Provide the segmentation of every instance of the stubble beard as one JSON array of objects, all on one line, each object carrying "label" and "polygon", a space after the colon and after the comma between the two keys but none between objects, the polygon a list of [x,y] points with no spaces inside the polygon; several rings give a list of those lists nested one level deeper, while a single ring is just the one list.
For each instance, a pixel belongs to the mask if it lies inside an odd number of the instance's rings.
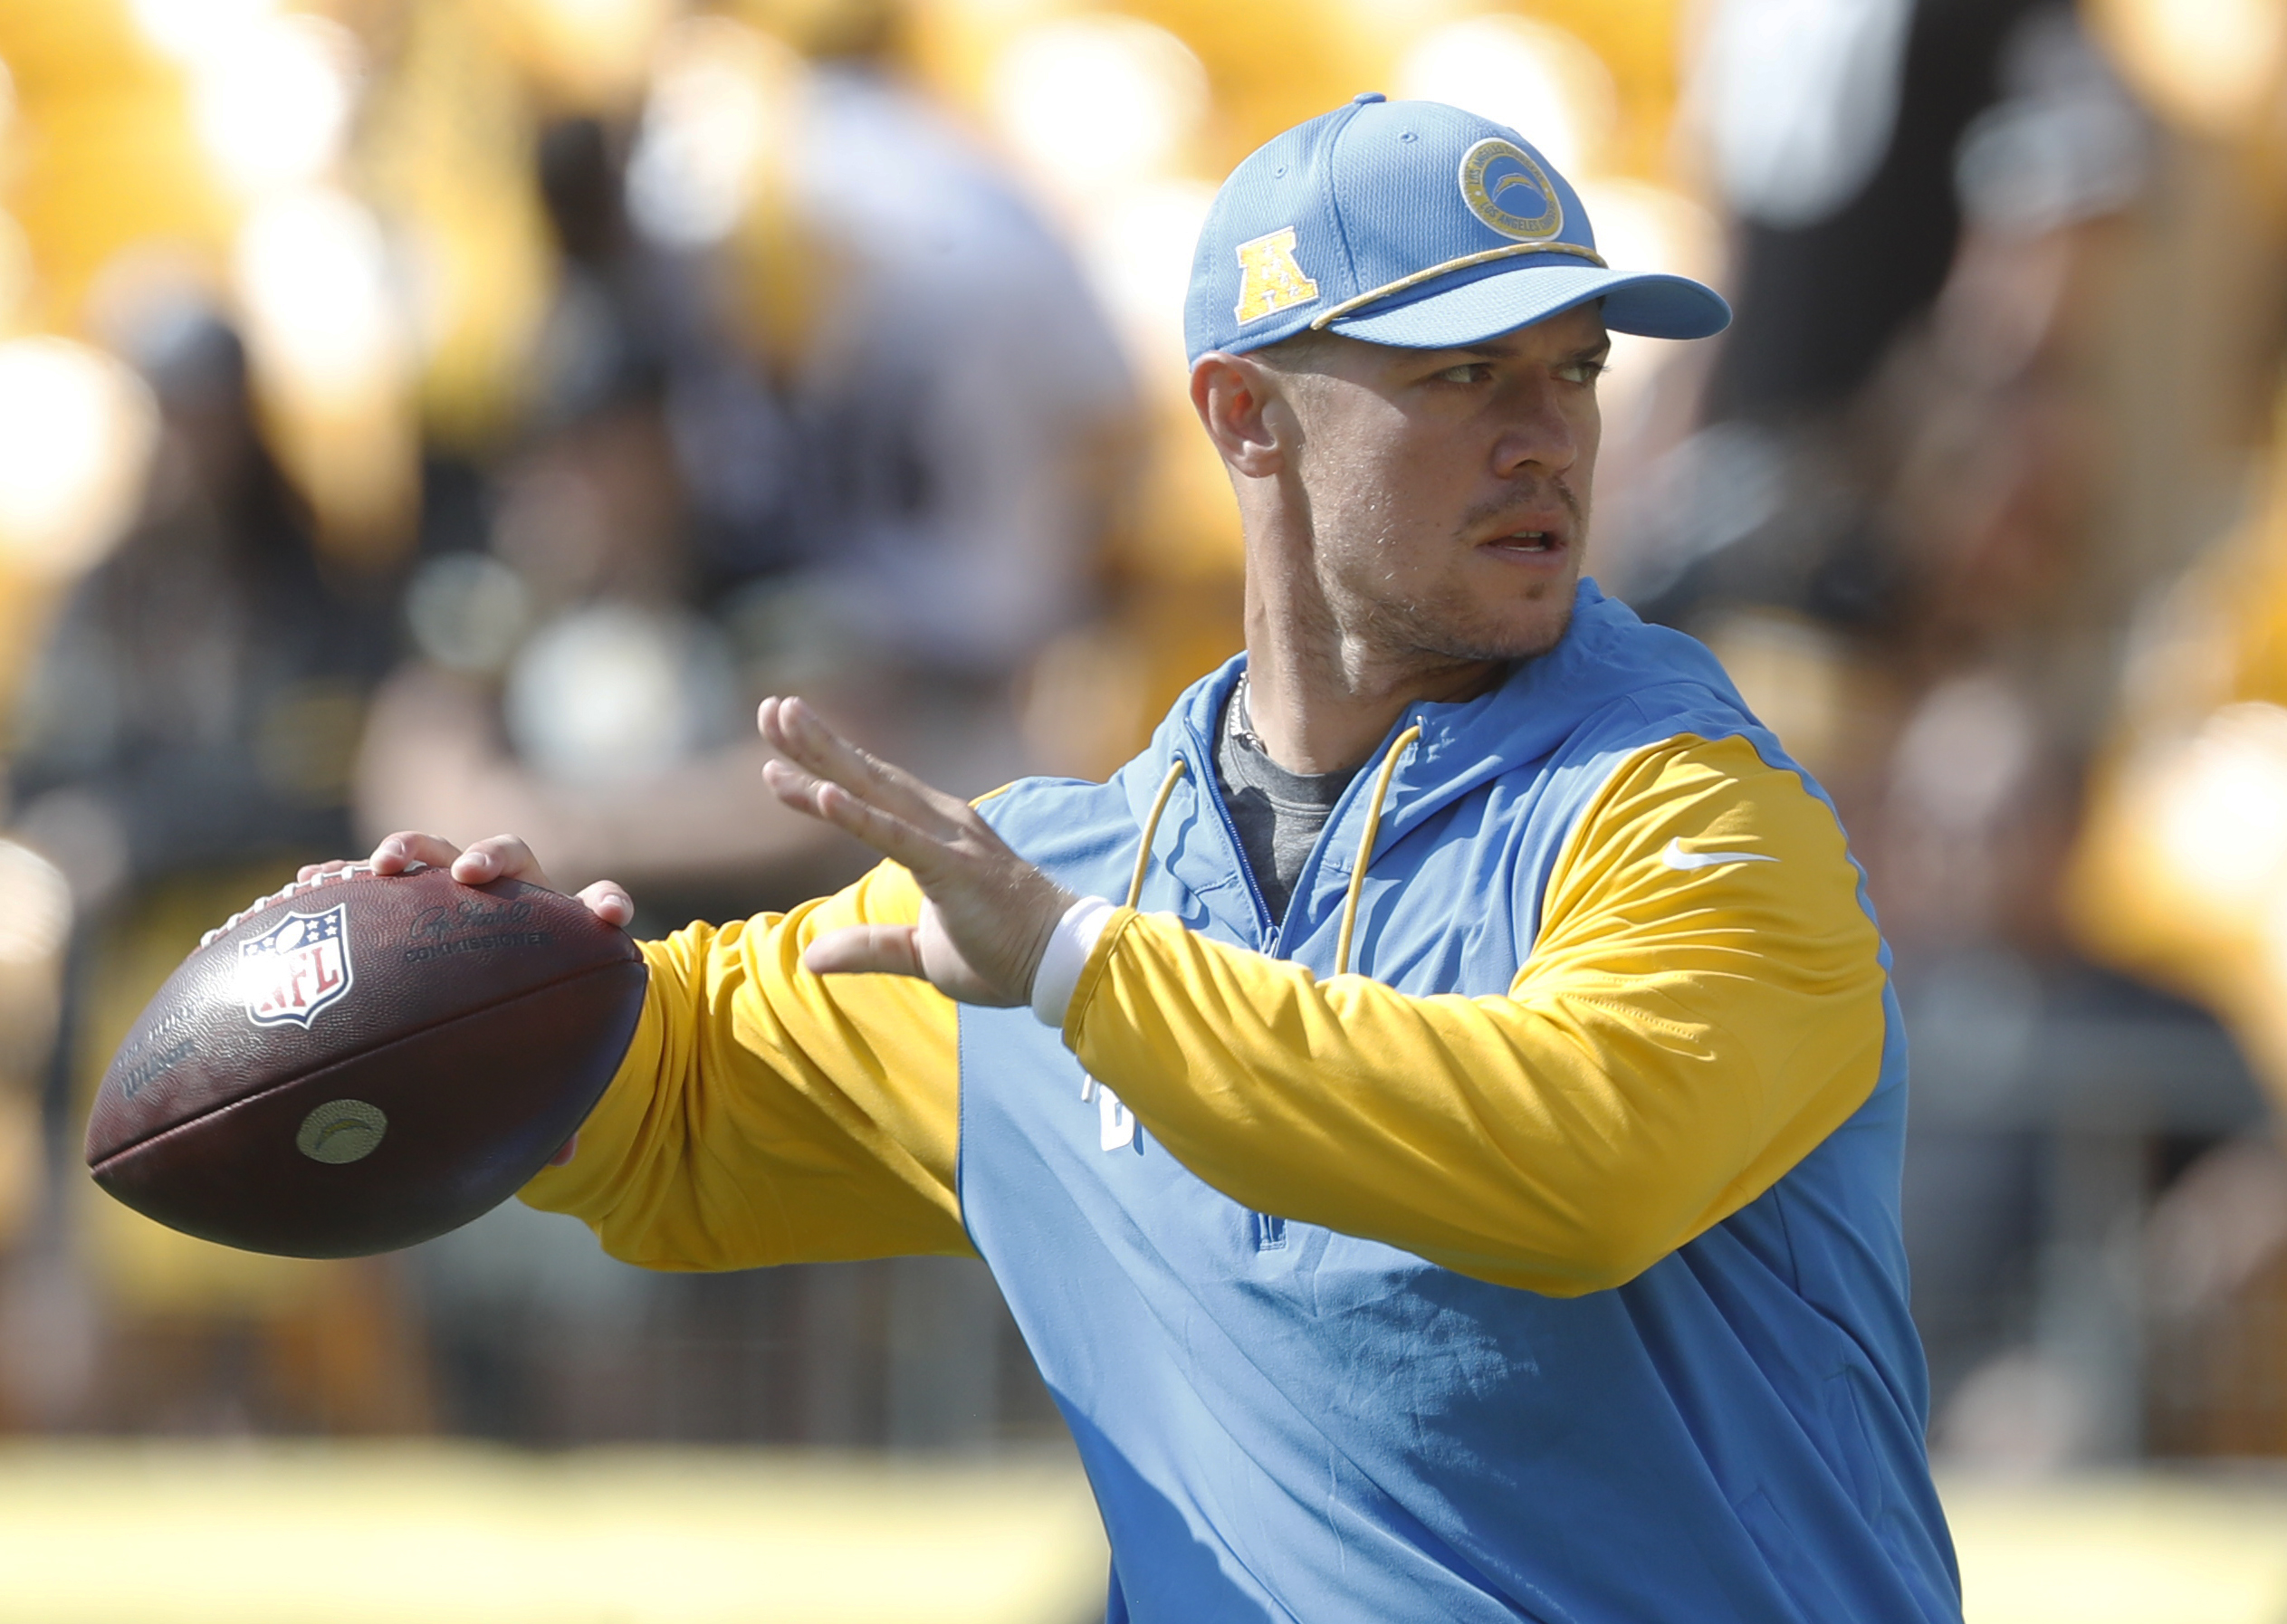
[{"label": "stubble beard", "polygon": [[[1488,663],[1514,663],[1536,657],[1554,650],[1569,628],[1580,571],[1576,566],[1570,581],[1550,583],[1551,615],[1527,626],[1488,625],[1485,606],[1464,588],[1422,597],[1407,597],[1382,583],[1327,582],[1325,598],[1346,644],[1377,663],[1429,670]],[[1561,478],[1549,482],[1572,520],[1566,543],[1584,560],[1588,533],[1587,506]],[[1488,504],[1463,516],[1452,543],[1458,549],[1515,511],[1516,503]]]}]

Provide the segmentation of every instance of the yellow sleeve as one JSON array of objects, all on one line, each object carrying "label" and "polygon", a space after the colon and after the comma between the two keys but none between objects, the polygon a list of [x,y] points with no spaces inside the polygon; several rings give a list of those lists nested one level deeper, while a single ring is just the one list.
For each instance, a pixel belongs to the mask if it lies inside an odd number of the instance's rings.
[{"label": "yellow sleeve", "polygon": [[697,923],[663,941],[642,943],[651,976],[641,1021],[617,1075],[581,1130],[577,1156],[566,1167],[546,1170],[522,1192],[529,1204],[581,1217],[614,1256],[657,1269],[728,1269],[791,1262],[971,1251],[957,1204],[958,1046],[955,1005],[924,982],[894,976],[817,977],[799,968],[802,951],[820,931],[856,923],[910,923],[919,915],[920,892],[905,870],[885,863],[844,892],[789,912],[720,927]]},{"label": "yellow sleeve", "polygon": [[[1582,817],[1550,876],[1537,944],[1507,996],[1411,998],[1354,974],[1318,982],[1307,970],[1192,935],[1169,917],[1118,912],[1091,953],[1064,1030],[1077,1056],[1187,1168],[1249,1207],[1389,1243],[1475,1277],[1562,1296],[1619,1285],[1763,1192],[1866,1100],[1879,1075],[1885,1025],[1878,945],[1837,821],[1793,773],[1768,769],[1746,740],[1680,738],[1632,757]],[[1718,851],[1767,859],[1695,863]]]}]

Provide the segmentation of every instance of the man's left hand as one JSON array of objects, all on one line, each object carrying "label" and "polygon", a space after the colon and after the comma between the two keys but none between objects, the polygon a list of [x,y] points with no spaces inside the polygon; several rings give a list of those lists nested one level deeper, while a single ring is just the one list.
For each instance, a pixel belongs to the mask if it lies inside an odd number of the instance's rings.
[{"label": "man's left hand", "polygon": [[924,979],[957,1001],[1005,1008],[1028,1003],[1038,967],[1057,923],[1077,898],[1005,845],[973,807],[864,751],[832,731],[802,700],[771,698],[759,707],[759,731],[784,759],[764,764],[768,787],[785,805],[843,829],[911,872],[926,899],[916,924],[856,926],[823,933],[808,947],[803,964],[814,973],[892,973]]}]

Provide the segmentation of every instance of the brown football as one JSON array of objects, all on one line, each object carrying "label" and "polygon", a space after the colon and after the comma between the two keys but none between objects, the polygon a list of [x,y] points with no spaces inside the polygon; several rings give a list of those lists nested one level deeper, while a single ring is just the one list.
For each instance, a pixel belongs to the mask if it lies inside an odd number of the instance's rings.
[{"label": "brown football", "polygon": [[534,1175],[577,1129],[613,1075],[641,1014],[647,971],[631,940],[573,899],[514,880],[466,887],[435,867],[383,878],[359,866],[289,887],[212,931],[145,1008],[106,1073],[89,1124],[85,1156],[97,1183],[124,1203],[175,1229],[246,1250],[314,1257],[359,1256],[403,1247],[458,1227],[498,1204]]}]

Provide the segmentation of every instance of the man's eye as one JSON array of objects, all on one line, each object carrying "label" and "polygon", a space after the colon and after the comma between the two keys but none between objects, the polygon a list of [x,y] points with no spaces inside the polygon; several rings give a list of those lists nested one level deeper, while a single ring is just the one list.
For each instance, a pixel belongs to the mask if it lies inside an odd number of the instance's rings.
[{"label": "man's eye", "polygon": [[1471,384],[1482,381],[1490,375],[1490,367],[1484,363],[1466,363],[1444,369],[1436,375],[1439,381],[1459,384]]},{"label": "man's eye", "polygon": [[1557,376],[1561,381],[1584,385],[1593,384],[1609,368],[1604,361],[1584,361],[1571,363],[1558,368]]}]

